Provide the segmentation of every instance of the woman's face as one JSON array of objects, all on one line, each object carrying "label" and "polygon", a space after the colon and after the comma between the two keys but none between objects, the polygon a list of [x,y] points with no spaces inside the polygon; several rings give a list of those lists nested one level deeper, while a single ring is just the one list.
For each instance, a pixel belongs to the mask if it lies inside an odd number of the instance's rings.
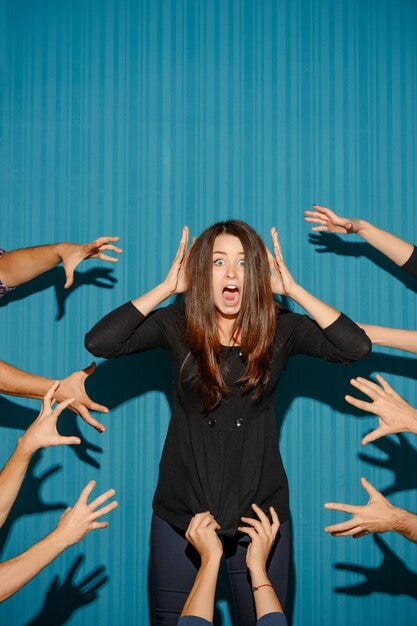
[{"label": "woman's face", "polygon": [[243,291],[244,277],[244,253],[241,241],[237,237],[227,234],[223,234],[216,237],[213,247],[212,281],[214,302],[217,310],[221,315],[228,317],[237,316],[240,309]]}]

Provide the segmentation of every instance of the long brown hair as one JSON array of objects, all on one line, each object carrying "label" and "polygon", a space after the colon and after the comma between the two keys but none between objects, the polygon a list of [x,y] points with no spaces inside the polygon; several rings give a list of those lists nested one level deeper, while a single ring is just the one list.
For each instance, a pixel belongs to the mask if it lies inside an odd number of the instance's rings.
[{"label": "long brown hair", "polygon": [[221,357],[221,347],[213,295],[212,278],[213,248],[216,237],[223,234],[233,235],[239,239],[242,245],[245,259],[243,292],[241,298],[241,306],[234,325],[232,337],[240,337],[241,350],[246,366],[245,371],[239,381],[244,393],[252,392],[251,397],[255,400],[259,400],[268,381],[272,347],[275,335],[277,304],[273,297],[270,281],[270,269],[264,243],[258,234],[247,223],[237,220],[216,223],[205,230],[194,242],[190,250],[186,270],[188,287],[185,296],[185,307],[186,319],[185,342],[196,360],[198,385],[206,411],[214,410],[228,390],[224,376],[225,370]]}]

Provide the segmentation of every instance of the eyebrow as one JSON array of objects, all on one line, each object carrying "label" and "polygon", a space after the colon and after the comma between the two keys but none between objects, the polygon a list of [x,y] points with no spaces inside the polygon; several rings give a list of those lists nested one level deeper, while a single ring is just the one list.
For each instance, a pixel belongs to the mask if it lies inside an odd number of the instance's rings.
[{"label": "eyebrow", "polygon": [[[213,251],[213,255],[218,254],[222,254],[226,255],[229,254],[223,251]],[[240,251],[242,252],[238,252],[239,255],[244,255],[244,251]]]}]

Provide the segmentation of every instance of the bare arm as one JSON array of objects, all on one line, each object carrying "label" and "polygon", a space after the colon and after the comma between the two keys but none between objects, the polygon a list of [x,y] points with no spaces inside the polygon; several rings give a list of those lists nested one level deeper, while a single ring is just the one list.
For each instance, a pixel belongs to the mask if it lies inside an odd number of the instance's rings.
[{"label": "bare arm", "polygon": [[[93,401],[87,394],[85,388],[85,381],[95,370],[95,362],[84,369],[74,372],[61,380],[60,385],[56,393],[57,400],[61,401],[69,397],[74,398],[69,408],[76,413],[81,416],[83,420],[101,432],[106,430],[105,426],[102,424],[91,415],[90,410],[108,413],[108,408]],[[4,362],[0,360],[0,393],[15,396],[39,399],[43,397],[54,381],[53,379],[29,373]]]},{"label": "bare arm", "polygon": [[220,528],[212,515],[208,512],[196,514],[191,520],[186,533],[186,538],[195,548],[199,552],[201,559],[201,564],[192,588],[182,611],[181,616],[197,616],[212,622],[213,618],[215,593],[221,558],[223,550],[222,545],[215,531]]},{"label": "bare arm", "polygon": [[39,542],[18,556],[0,564],[0,603],[16,592],[68,547],[81,540],[89,531],[106,527],[108,523],[95,521],[118,506],[116,500],[97,510],[97,507],[105,502],[115,494],[114,490],[109,490],[94,500],[91,504],[87,504],[87,499],[96,484],[92,480],[84,489],[74,507],[67,509],[61,517],[56,529]]},{"label": "bare arm", "polygon": [[417,353],[417,331],[413,330],[407,330],[357,323],[366,333],[372,342],[374,344],[388,347],[395,348],[413,353]]},{"label": "bare arm", "polygon": [[313,205],[313,211],[305,211],[305,220],[308,222],[318,224],[318,226],[312,228],[313,231],[326,231],[343,234],[357,234],[374,247],[398,265],[402,267],[412,254],[414,246],[408,242],[364,220],[358,219],[347,218],[336,215],[331,209],[317,205]]},{"label": "bare arm", "polygon": [[121,254],[121,249],[111,243],[118,241],[119,237],[101,237],[85,245],[66,242],[19,249],[8,252],[0,257],[0,279],[7,287],[14,287],[26,282],[52,268],[63,261],[66,275],[65,287],[71,287],[73,280],[74,270],[83,259],[90,258],[98,258],[105,261],[116,262],[118,259],[104,253],[107,249]]},{"label": "bare arm", "polygon": [[237,529],[250,536],[252,540],[247,551],[246,562],[251,579],[256,612],[256,616],[258,620],[265,615],[271,613],[283,613],[283,609],[272,585],[268,577],[266,564],[268,556],[274,544],[279,528],[279,522],[278,517],[274,509],[270,507],[272,522],[271,524],[266,515],[256,504],[251,506],[259,519],[243,517],[241,519],[245,525]]}]

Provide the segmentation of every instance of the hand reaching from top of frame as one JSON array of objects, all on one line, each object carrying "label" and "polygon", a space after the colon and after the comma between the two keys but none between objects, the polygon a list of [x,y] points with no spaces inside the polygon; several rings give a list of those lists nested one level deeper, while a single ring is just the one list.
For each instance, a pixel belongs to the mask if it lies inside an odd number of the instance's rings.
[{"label": "hand reaching from top of frame", "polygon": [[55,394],[59,386],[59,381],[56,381],[50,388],[43,398],[41,411],[38,416],[21,437],[19,441],[20,447],[26,454],[30,455],[34,454],[37,450],[51,446],[64,445],[76,445],[81,443],[80,439],[74,436],[66,437],[59,434],[57,430],[57,422],[60,415],[74,400],[74,398],[69,398],[61,402],[54,408]]},{"label": "hand reaching from top of frame", "polygon": [[90,414],[89,410],[92,410],[107,413],[109,408],[94,402],[90,398],[87,394],[85,388],[85,380],[96,370],[96,365],[93,361],[87,368],[75,372],[60,381],[60,384],[55,393],[56,400],[60,402],[70,397],[74,399],[69,408],[82,417],[84,421],[102,433],[106,430],[105,426],[98,421]]},{"label": "hand reaching from top of frame", "polygon": [[252,508],[259,519],[244,517],[241,518],[245,525],[238,527],[239,531],[248,535],[252,540],[247,549],[246,562],[248,569],[252,572],[257,569],[265,572],[267,559],[276,538],[280,525],[277,514],[273,507],[269,507],[272,523],[269,520],[266,514],[256,504],[252,504]]},{"label": "hand reaching from top of frame", "polygon": [[325,503],[324,508],[329,509],[336,510],[351,514],[352,518],[346,521],[326,527],[324,530],[330,533],[334,536],[346,536],[350,535],[356,538],[362,537],[366,534],[375,532],[382,533],[387,531],[394,530],[397,513],[399,509],[391,504],[369,481],[362,477],[361,484],[370,497],[369,501],[366,505],[360,506],[356,506],[340,503]]},{"label": "hand reaching from top of frame", "polygon": [[312,230],[317,232],[322,231],[328,231],[334,233],[347,234],[356,233],[355,220],[338,216],[333,211],[328,208],[317,205],[313,205],[314,211],[310,211],[308,210],[304,211],[304,218],[306,222],[318,224],[318,226],[312,228]]},{"label": "hand reaching from top of frame", "polygon": [[84,244],[67,243],[59,244],[59,254],[63,263],[66,277],[65,288],[69,288],[73,284],[74,276],[74,271],[81,261],[88,258],[97,258],[104,261],[115,263],[119,260],[107,254],[103,251],[112,251],[119,254],[123,253],[122,249],[109,242],[117,242],[120,237],[108,236],[104,236],[98,238],[90,243]]},{"label": "hand reaching from top of frame", "polygon": [[271,287],[274,294],[291,296],[291,290],[296,284],[285,263],[278,237],[278,233],[275,227],[271,227],[271,235],[274,251],[274,257],[271,253],[268,248],[266,248],[270,266],[271,276]]},{"label": "hand reaching from top of frame", "polygon": [[359,377],[355,378],[350,381],[353,386],[366,395],[371,398],[372,402],[365,402],[349,395],[345,395],[345,400],[350,404],[360,409],[377,415],[379,423],[377,428],[372,431],[363,438],[361,443],[364,445],[386,435],[402,432],[410,432],[417,433],[417,411],[397,393],[382,376],[376,375],[379,385],[369,380]]},{"label": "hand reaching from top of frame", "polygon": [[185,272],[189,249],[187,250],[189,235],[189,230],[187,226],[184,226],[182,230],[182,235],[178,249],[169,271],[163,282],[171,294],[177,294],[185,292],[187,288]]},{"label": "hand reaching from top of frame", "polygon": [[206,562],[213,558],[221,558],[223,551],[223,547],[216,531],[220,529],[219,525],[216,521],[211,513],[208,511],[194,515],[189,524],[185,536],[186,538],[198,552],[201,558],[202,562]]},{"label": "hand reaching from top of frame", "polygon": [[96,485],[95,481],[90,481],[82,491],[79,498],[73,507],[68,507],[62,515],[54,532],[55,535],[65,548],[78,542],[89,532],[96,529],[102,529],[108,526],[108,521],[96,521],[101,517],[117,507],[118,505],[117,501],[113,501],[99,509],[96,509],[115,495],[114,489],[110,489],[99,496],[88,505],[88,498]]}]

